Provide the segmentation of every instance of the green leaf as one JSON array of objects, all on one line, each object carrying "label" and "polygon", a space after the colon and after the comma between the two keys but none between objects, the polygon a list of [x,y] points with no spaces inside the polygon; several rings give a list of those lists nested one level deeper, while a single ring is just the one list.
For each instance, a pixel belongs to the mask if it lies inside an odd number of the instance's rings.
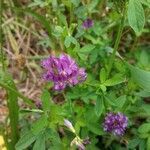
[{"label": "green leaf", "polygon": [[95,8],[99,1],[100,0],[92,0],[90,4],[87,5],[88,11],[90,12]]},{"label": "green leaf", "polygon": [[15,147],[16,149],[17,150],[21,150],[25,149],[29,146],[36,140],[36,136],[30,131],[28,132],[21,137],[17,143]]},{"label": "green leaf", "polygon": [[58,16],[60,21],[61,21],[61,23],[67,27],[68,26],[66,18],[66,16],[59,12]]},{"label": "green leaf", "polygon": [[98,123],[88,123],[87,126],[90,131],[97,135],[103,135],[104,133],[103,129],[101,127],[100,129],[100,124]]},{"label": "green leaf", "polygon": [[86,60],[87,60],[88,55],[95,47],[95,46],[91,44],[88,44],[84,46],[76,52],[78,53],[78,54],[81,59],[85,61]]},{"label": "green leaf", "polygon": [[78,57],[79,56],[81,60],[86,61],[88,56],[89,55],[86,55],[82,53],[78,53]]},{"label": "green leaf", "polygon": [[115,101],[116,106],[120,108],[122,108],[126,100],[126,95],[125,95],[118,97]]},{"label": "green leaf", "polygon": [[148,114],[150,115],[150,105],[149,104],[145,104],[141,106],[144,111]]},{"label": "green leaf", "polygon": [[128,66],[131,72],[131,75],[134,81],[141,87],[146,91],[150,92],[150,72],[149,71],[145,71],[141,69],[135,67],[129,64],[128,65]]},{"label": "green leaf", "polygon": [[51,104],[51,100],[50,93],[49,94],[48,90],[44,90],[41,97],[42,101],[42,107],[44,111],[49,111],[50,109]]},{"label": "green leaf", "polygon": [[141,54],[140,55],[140,63],[144,66],[148,66],[149,62],[149,56],[147,52],[142,50]]},{"label": "green leaf", "polygon": [[66,48],[70,47],[71,43],[71,38],[70,37],[72,36],[66,36],[64,43],[64,44]]},{"label": "green leaf", "polygon": [[150,136],[147,140],[147,150],[150,150]]},{"label": "green leaf", "polygon": [[70,36],[66,36],[64,44],[66,47],[66,48],[70,47],[70,46],[72,42],[75,46],[77,43],[77,41],[74,37]]},{"label": "green leaf", "polygon": [[71,0],[72,4],[76,7],[78,7],[81,1],[79,0]]},{"label": "green leaf", "polygon": [[122,83],[126,81],[125,77],[122,76],[122,74],[118,74],[114,75],[111,79],[106,80],[104,83],[105,86],[112,86]]},{"label": "green leaf", "polygon": [[138,35],[140,34],[143,28],[145,23],[145,19],[144,10],[142,6],[142,5],[139,0],[129,0],[128,11],[128,18],[129,24],[133,29],[136,33]]},{"label": "green leaf", "polygon": [[55,150],[59,150],[64,149],[63,145],[60,139],[58,132],[55,130],[48,128],[48,130],[47,128],[45,132],[46,138],[46,139],[50,139],[51,143],[51,146],[49,150],[52,150],[50,149]]},{"label": "green leaf", "polygon": [[140,133],[139,137],[143,139],[145,139],[149,137],[149,133]]},{"label": "green leaf", "polygon": [[55,37],[59,38],[63,32],[64,29],[60,26],[55,26],[55,28],[53,34]]},{"label": "green leaf", "polygon": [[138,129],[138,132],[142,133],[146,133],[150,132],[150,123],[146,123],[142,124]]},{"label": "green leaf", "polygon": [[86,113],[85,112],[84,117],[87,123],[85,124],[87,124],[90,123],[88,124],[95,123],[99,120],[99,117],[97,117],[96,113],[92,113],[95,111],[95,107],[89,106],[88,108],[87,106]]},{"label": "green leaf", "polygon": [[149,7],[150,7],[150,0],[140,0],[141,3]]},{"label": "green leaf", "polygon": [[[19,115],[18,97],[17,93],[15,93],[15,92],[11,90],[12,89],[16,91],[17,91],[16,85],[15,84],[10,74],[6,73],[0,72],[0,87],[2,82],[3,85],[3,82],[6,86],[11,87],[9,88],[11,89],[6,88],[7,94],[7,105],[9,110],[9,114],[10,124],[9,123],[11,130],[11,135],[10,133],[11,143],[12,145],[11,146],[14,146],[16,143],[19,137],[18,123]],[[13,148],[15,147],[11,147]]]},{"label": "green leaf", "polygon": [[67,0],[61,0],[63,4],[67,6],[67,7],[71,7],[71,3],[70,0],[69,1]]},{"label": "green leaf", "polygon": [[95,45],[89,44],[88,44],[84,46],[78,51],[78,53],[89,54],[95,47]]},{"label": "green leaf", "polygon": [[79,133],[81,128],[81,127],[85,127],[86,125],[86,123],[84,119],[82,118],[78,118],[78,120],[75,124],[74,126],[76,133]]},{"label": "green leaf", "polygon": [[136,93],[137,96],[142,97],[150,97],[150,92],[148,92],[143,90],[141,91]]},{"label": "green leaf", "polygon": [[[78,7],[77,7],[74,12],[75,15],[79,18],[85,19],[87,15],[86,16],[87,10],[86,6],[82,5]],[[79,16],[79,14],[80,14],[80,15]]]},{"label": "green leaf", "polygon": [[107,89],[105,85],[101,84],[100,87],[103,92],[106,92]]},{"label": "green leaf", "polygon": [[140,143],[140,139],[138,138],[130,140],[128,144],[128,148],[132,149],[136,148],[136,146]]},{"label": "green leaf", "polygon": [[45,134],[41,134],[37,139],[33,147],[33,150],[45,150]]},{"label": "green leaf", "polygon": [[144,139],[142,139],[139,145],[139,150],[145,150],[146,148],[146,143]]},{"label": "green leaf", "polygon": [[106,71],[103,67],[100,72],[100,80],[102,84],[106,79],[107,75],[106,77]]},{"label": "green leaf", "polygon": [[112,100],[106,96],[105,95],[105,99],[108,104],[112,106],[116,106],[116,103],[115,105],[114,100]]},{"label": "green leaf", "polygon": [[63,110],[62,106],[57,105],[53,105],[51,106],[50,117],[48,121],[49,121],[49,127],[53,127],[52,128],[62,121],[63,119],[64,110]]},{"label": "green leaf", "polygon": [[45,129],[48,123],[47,117],[45,115],[45,114],[41,116],[41,118],[36,121],[32,126],[32,131],[34,134],[38,134],[40,132]]},{"label": "green leaf", "polygon": [[100,117],[100,116],[102,113],[104,109],[104,105],[103,98],[102,96],[97,96],[97,98],[95,108],[95,112],[98,117]]}]

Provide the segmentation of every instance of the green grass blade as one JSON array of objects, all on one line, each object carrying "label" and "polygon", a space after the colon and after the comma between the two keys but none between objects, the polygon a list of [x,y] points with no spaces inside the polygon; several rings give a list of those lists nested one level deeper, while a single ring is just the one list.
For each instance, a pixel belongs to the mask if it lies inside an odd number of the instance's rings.
[{"label": "green grass blade", "polygon": [[[19,138],[18,122],[19,120],[19,112],[18,99],[18,95],[9,89],[6,89],[7,95],[7,104],[9,111],[10,127],[11,131],[10,133],[11,143],[10,141],[11,148],[12,150],[16,148],[14,147],[17,142]],[[11,76],[5,73],[2,73],[0,79],[10,87],[11,87],[11,88],[16,90],[16,88],[15,84],[12,79]]]}]

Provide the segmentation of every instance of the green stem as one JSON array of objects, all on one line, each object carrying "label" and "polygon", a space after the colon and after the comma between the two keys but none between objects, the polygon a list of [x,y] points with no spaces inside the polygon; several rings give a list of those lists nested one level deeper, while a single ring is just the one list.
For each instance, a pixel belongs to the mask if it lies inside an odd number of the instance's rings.
[{"label": "green stem", "polygon": [[[5,70],[4,57],[4,55],[2,47],[3,40],[2,37],[3,37],[2,32],[3,34],[2,30],[2,26],[0,26],[0,59],[2,64],[2,68],[4,72]],[[2,25],[2,19],[3,5],[3,0],[0,2],[0,25]]]},{"label": "green stem", "polygon": [[66,97],[64,92],[63,91],[63,95],[65,99],[68,103],[70,108],[70,112],[73,118],[73,111],[72,102],[70,98],[68,100]]},{"label": "green stem", "polygon": [[126,15],[126,8],[124,8],[123,13],[123,14],[120,25],[118,31],[115,43],[112,55],[111,56],[108,66],[107,78],[108,77],[109,77],[111,71],[114,61],[116,53],[118,49],[121,38],[122,33],[123,31],[124,23]]},{"label": "green stem", "polygon": [[[3,50],[2,47],[3,40],[2,37],[3,39],[2,30],[2,19],[3,5],[3,1],[4,0],[0,1],[0,59],[2,66],[2,71],[5,72],[4,56]],[[5,145],[8,150],[11,150],[11,145],[9,144],[7,135],[5,133],[5,128],[2,133],[4,139]]]},{"label": "green stem", "polygon": [[68,99],[70,110],[70,111],[73,117],[73,110],[72,103],[71,99]]},{"label": "green stem", "polygon": [[49,57],[46,55],[42,56],[36,55],[38,56],[27,56],[26,58],[30,60],[39,60],[44,59]]},{"label": "green stem", "polygon": [[26,97],[22,94],[19,92],[15,90],[9,86],[1,82],[0,81],[0,86],[6,89],[7,90],[9,90],[13,92],[19,97],[24,100],[24,101],[30,105],[34,108],[35,108],[34,104],[33,104],[32,100]]},{"label": "green stem", "polygon": [[99,85],[92,84],[88,83],[83,83],[86,85],[94,87],[98,87]]}]

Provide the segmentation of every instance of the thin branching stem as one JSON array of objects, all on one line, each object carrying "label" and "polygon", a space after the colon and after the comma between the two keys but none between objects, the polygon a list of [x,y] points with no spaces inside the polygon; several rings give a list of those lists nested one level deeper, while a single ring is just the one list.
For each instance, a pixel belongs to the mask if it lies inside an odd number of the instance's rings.
[{"label": "thin branching stem", "polygon": [[112,67],[114,63],[116,53],[118,49],[122,34],[125,20],[126,14],[126,7],[124,7],[123,14],[120,24],[117,35],[114,47],[113,52],[109,61],[108,68],[107,76],[108,78],[112,69]]}]

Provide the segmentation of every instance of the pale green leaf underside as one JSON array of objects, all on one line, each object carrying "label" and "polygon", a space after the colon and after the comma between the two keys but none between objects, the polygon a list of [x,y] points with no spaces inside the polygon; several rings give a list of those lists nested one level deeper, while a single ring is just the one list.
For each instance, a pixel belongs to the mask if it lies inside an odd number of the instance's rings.
[{"label": "pale green leaf underside", "polygon": [[138,35],[140,34],[144,26],[145,20],[144,10],[142,6],[142,5],[139,0],[129,0],[128,11],[128,18],[129,24],[136,33]]},{"label": "pale green leaf underside", "polygon": [[148,71],[147,71],[140,69],[128,64],[129,68],[131,72],[132,77],[135,82],[146,91],[150,92],[150,72]]}]

